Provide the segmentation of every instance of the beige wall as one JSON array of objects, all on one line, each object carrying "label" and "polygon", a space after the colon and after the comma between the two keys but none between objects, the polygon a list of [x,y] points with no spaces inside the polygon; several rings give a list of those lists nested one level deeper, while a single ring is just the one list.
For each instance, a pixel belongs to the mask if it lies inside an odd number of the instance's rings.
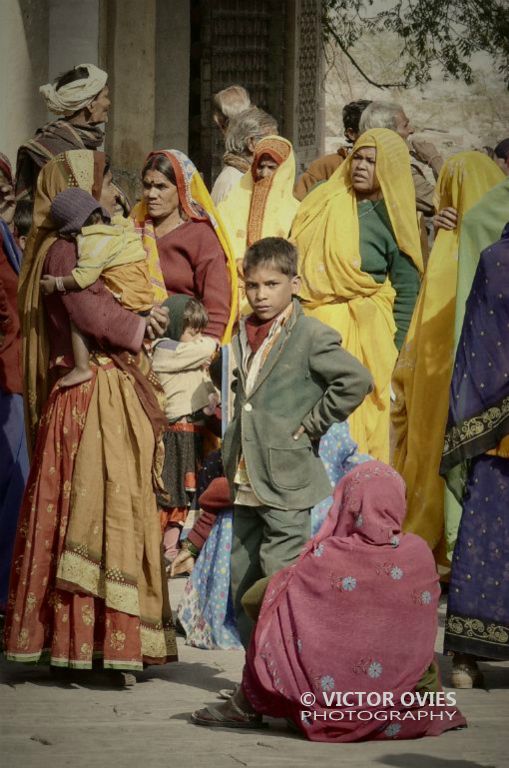
[{"label": "beige wall", "polygon": [[99,0],[49,0],[49,44],[48,79],[53,79],[62,73],[81,63],[90,63],[98,65],[99,45]]},{"label": "beige wall", "polygon": [[14,166],[18,146],[33,135],[36,129],[52,118],[38,92],[39,86],[78,63],[89,62],[98,64],[99,0],[0,0],[0,102],[7,107],[0,110],[0,151],[6,152]]},{"label": "beige wall", "polygon": [[36,128],[46,121],[46,112],[43,102],[38,96],[38,86],[47,81],[48,71],[48,29],[49,5],[47,0],[0,0],[0,105],[0,150],[9,157],[14,167],[18,145],[31,137]]}]

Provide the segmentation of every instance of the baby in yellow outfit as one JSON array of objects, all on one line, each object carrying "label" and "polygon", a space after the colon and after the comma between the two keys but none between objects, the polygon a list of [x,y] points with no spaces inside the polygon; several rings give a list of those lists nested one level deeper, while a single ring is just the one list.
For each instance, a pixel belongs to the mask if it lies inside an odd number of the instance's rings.
[{"label": "baby in yellow outfit", "polygon": [[[135,230],[133,221],[116,215],[110,221],[110,216],[90,194],[80,188],[71,188],[57,195],[51,206],[51,215],[62,236],[76,238],[79,260],[69,276],[56,276],[44,275],[41,280],[41,288],[44,293],[62,292],[82,290],[90,286],[101,276],[106,286],[122,305],[129,310],[142,314],[149,313],[154,304],[154,293],[149,273],[146,255],[140,236]],[[61,386],[72,386],[88,380],[92,377],[89,362],[90,354],[87,340],[71,322],[72,343],[75,367],[59,381]]]}]

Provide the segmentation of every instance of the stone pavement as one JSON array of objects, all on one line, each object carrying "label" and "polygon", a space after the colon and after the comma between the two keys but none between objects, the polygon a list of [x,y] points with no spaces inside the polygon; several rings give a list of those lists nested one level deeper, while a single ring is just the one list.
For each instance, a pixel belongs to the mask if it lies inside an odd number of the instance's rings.
[{"label": "stone pavement", "polygon": [[[215,694],[221,687],[229,687],[240,678],[243,654],[237,651],[204,651],[188,647],[179,639],[180,662],[161,668],[152,668],[139,675],[137,685],[124,691],[71,685],[55,685],[46,669],[0,662],[0,768],[111,768],[237,768],[242,765],[260,768],[289,768],[320,765],[353,768],[372,766],[399,768],[504,768],[509,765],[509,664],[482,664],[487,684],[487,690],[457,691],[457,703],[469,721],[469,729],[420,740],[331,745],[307,742],[289,732],[281,721],[271,721],[268,730],[241,732],[200,728],[189,723],[188,714],[203,703],[217,701]],[[185,582],[180,579],[170,582],[172,605],[176,606]],[[442,670],[446,683],[450,661],[441,657]],[[441,646],[441,635],[437,639],[437,651]],[[443,604],[440,611],[443,620]]]}]

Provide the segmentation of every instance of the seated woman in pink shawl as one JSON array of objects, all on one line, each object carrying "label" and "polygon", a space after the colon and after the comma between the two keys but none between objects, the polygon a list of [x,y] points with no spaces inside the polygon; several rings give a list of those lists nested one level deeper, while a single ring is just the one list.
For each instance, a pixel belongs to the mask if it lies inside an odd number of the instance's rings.
[{"label": "seated woman in pink shawl", "polygon": [[196,724],[229,727],[259,727],[262,714],[289,719],[309,740],[333,742],[414,738],[439,734],[467,723],[454,704],[454,694],[442,692],[434,659],[434,646],[437,629],[437,610],[440,591],[432,553],[420,537],[400,531],[406,510],[404,482],[394,470],[379,461],[369,461],[352,470],[336,487],[333,504],[319,534],[308,543],[297,562],[271,577],[248,653],[241,686],[228,703],[198,711],[192,718]]}]

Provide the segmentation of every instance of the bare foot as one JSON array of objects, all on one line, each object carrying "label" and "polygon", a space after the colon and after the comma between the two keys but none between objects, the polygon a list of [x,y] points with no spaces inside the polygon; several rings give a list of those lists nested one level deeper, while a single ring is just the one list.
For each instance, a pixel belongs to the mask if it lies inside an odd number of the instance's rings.
[{"label": "bare foot", "polygon": [[62,377],[59,381],[59,385],[62,387],[68,387],[73,386],[89,381],[92,377],[92,370],[89,368],[85,369],[73,368],[69,373]]}]

